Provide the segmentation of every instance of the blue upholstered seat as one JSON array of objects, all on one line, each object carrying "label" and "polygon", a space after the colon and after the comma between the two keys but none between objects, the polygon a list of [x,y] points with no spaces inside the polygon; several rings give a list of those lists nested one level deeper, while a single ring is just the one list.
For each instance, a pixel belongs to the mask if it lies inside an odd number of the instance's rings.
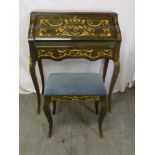
[{"label": "blue upholstered seat", "polygon": [[45,88],[44,95],[49,96],[88,96],[106,96],[106,90],[101,75],[96,73],[52,73],[54,74],[50,74],[47,82],[45,86]]}]

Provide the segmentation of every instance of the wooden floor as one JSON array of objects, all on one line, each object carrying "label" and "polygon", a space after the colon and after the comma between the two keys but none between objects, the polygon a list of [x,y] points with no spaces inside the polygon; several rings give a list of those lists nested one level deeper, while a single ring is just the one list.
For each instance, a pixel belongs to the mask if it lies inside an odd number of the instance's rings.
[{"label": "wooden floor", "polygon": [[[135,130],[134,132],[135,125],[134,120],[135,122],[135,104],[134,106],[135,100],[134,89],[130,89],[123,93],[117,93],[113,94],[112,103],[112,113],[108,113],[104,119],[103,124],[104,137],[102,140],[99,136],[98,128],[97,119],[93,102],[86,103],[73,102],[66,103],[62,102],[57,104],[57,109],[56,114],[53,118],[53,137],[49,139],[47,136],[48,130],[48,124],[42,109],[41,114],[37,115],[36,112],[36,98],[35,94],[24,95],[20,95],[20,101],[19,105],[20,115],[20,155],[134,155],[135,135]],[[43,104],[43,97],[42,102]]]}]

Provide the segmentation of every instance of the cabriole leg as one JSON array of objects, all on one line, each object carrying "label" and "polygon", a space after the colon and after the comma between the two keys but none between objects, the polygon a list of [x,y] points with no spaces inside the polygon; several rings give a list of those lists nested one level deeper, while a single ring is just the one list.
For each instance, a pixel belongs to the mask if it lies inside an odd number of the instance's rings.
[{"label": "cabriole leg", "polygon": [[36,75],[35,69],[36,61],[34,60],[32,60],[31,56],[29,59],[29,69],[32,80],[36,91],[38,103],[37,113],[39,114],[40,112],[40,105],[41,99],[39,87],[38,82]]},{"label": "cabriole leg", "polygon": [[105,79],[106,75],[109,62],[109,59],[105,59],[103,72],[103,80],[105,83]]},{"label": "cabriole leg", "polygon": [[110,85],[108,97],[108,109],[110,113],[111,110],[111,100],[112,92],[116,82],[120,69],[120,60],[118,59],[119,60],[114,60],[114,68],[112,78]]},{"label": "cabriole leg", "polygon": [[52,100],[53,106],[53,110],[52,114],[55,115],[56,109],[56,100]]},{"label": "cabriole leg", "polygon": [[51,112],[50,109],[51,97],[49,96],[44,96],[44,103],[43,108],[44,112],[49,124],[49,137],[53,136],[52,135],[52,131],[53,123]]},{"label": "cabriole leg", "polygon": [[100,105],[101,103],[101,108],[98,121],[99,131],[100,137],[104,136],[103,135],[102,130],[102,123],[107,111],[107,102],[106,97],[102,97],[104,98],[101,98]]},{"label": "cabriole leg", "polygon": [[42,94],[44,94],[44,76],[43,72],[42,61],[40,60],[38,60],[38,65],[41,77],[42,85]]},{"label": "cabriole leg", "polygon": [[96,115],[98,115],[98,107],[99,101],[95,101],[95,107]]}]

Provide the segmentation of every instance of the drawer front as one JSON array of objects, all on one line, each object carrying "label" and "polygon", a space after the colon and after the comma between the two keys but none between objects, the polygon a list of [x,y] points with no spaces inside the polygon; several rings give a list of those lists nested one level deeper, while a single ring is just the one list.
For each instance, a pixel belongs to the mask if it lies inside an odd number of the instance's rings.
[{"label": "drawer front", "polygon": [[52,59],[58,61],[69,58],[84,58],[90,60],[96,60],[100,59],[107,58],[113,59],[114,48],[109,47],[107,48],[94,48],[96,49],[90,48],[68,48],[64,49],[58,48],[40,48],[36,50],[37,52],[37,58],[40,59]]}]

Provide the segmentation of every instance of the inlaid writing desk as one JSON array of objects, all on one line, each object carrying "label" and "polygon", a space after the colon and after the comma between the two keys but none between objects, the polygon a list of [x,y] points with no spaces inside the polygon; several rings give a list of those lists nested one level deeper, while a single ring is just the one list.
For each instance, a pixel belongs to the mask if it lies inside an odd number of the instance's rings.
[{"label": "inlaid writing desk", "polygon": [[95,61],[101,59],[105,59],[104,63],[105,61],[103,72],[103,82],[105,80],[109,59],[113,61],[114,65],[113,73],[108,94],[108,106],[109,112],[111,109],[111,97],[114,86],[117,79],[120,67],[119,54],[120,47],[121,41],[121,35],[119,26],[118,22],[118,18],[116,13],[112,13],[96,12],[98,13],[90,12],[31,12],[30,17],[30,24],[28,36],[28,39],[30,51],[30,55],[29,68],[33,83],[36,91],[38,102],[38,107],[37,112],[40,113],[40,107],[41,97],[38,83],[35,70],[36,62],[38,63],[39,68],[41,76],[42,84],[42,94],[44,91],[44,78],[42,64],[41,59],[50,59],[55,61],[59,61],[70,58],[83,58],[87,59],[91,61]]}]

